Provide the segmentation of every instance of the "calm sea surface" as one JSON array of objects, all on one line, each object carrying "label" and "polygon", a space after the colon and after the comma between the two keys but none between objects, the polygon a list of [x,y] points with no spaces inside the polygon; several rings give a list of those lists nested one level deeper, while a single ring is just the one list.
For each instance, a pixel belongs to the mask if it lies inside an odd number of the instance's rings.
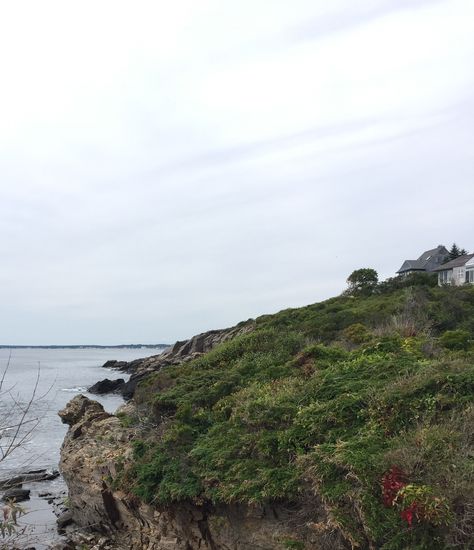
[{"label": "calm sea surface", "polygon": [[[66,425],[62,424],[57,412],[64,407],[69,400],[81,393],[102,403],[106,411],[113,412],[124,401],[117,395],[96,396],[87,393],[87,388],[99,380],[106,378],[128,378],[126,374],[102,368],[105,362],[112,359],[128,361],[161,353],[162,349],[91,349],[32,349],[0,349],[0,373],[4,371],[9,364],[0,394],[0,444],[4,447],[14,430],[14,426],[30,400],[37,384],[36,393],[26,419],[25,428],[34,427],[30,436],[5,460],[0,461],[0,479],[11,476],[18,471],[38,469],[57,469],[58,465],[60,447],[67,429]],[[46,539],[53,536],[52,528],[55,518],[45,502],[36,496],[46,490],[56,493],[64,488],[64,483],[60,477],[57,481],[24,485],[32,490],[32,499],[24,505],[29,511],[24,520],[36,533],[43,525],[46,530],[44,534],[44,547],[36,539],[37,548],[47,548]]]}]

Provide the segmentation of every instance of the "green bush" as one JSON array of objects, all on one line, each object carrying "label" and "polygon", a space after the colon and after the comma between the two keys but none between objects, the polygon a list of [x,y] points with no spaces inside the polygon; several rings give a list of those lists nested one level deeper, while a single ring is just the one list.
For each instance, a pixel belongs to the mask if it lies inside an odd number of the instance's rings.
[{"label": "green bush", "polygon": [[371,334],[367,327],[361,323],[356,323],[349,326],[342,331],[343,337],[349,342],[353,344],[361,344],[370,340],[371,338]]},{"label": "green bush", "polygon": [[441,345],[448,349],[453,350],[468,350],[471,344],[472,340],[471,335],[468,331],[459,329],[457,330],[449,330],[441,335],[440,340]]},{"label": "green bush", "polygon": [[430,288],[437,287],[438,284],[437,275],[434,273],[415,272],[404,276],[399,276],[387,279],[387,280],[380,282],[377,288],[378,292],[385,293],[390,293],[404,288],[417,287],[426,287]]}]

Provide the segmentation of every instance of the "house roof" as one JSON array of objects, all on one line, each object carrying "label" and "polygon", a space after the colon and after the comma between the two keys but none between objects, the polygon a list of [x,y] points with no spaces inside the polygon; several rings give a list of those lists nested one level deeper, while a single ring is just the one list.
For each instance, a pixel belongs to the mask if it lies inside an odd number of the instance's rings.
[{"label": "house roof", "polygon": [[436,255],[440,254],[445,255],[449,254],[448,250],[443,245],[439,245],[435,248],[424,252],[423,253],[418,259],[418,261],[425,262],[429,261],[429,259]]},{"label": "house roof", "polygon": [[452,269],[456,267],[461,267],[465,265],[471,258],[474,258],[474,254],[467,254],[458,257],[442,265],[436,269],[434,270],[437,271],[441,271],[448,270]]},{"label": "house roof", "polygon": [[401,267],[397,272],[398,273],[411,270],[424,270],[424,268],[425,262],[423,262],[419,260],[405,260]]},{"label": "house roof", "polygon": [[396,273],[403,273],[409,271],[434,271],[445,257],[447,257],[449,253],[447,249],[442,245],[438,245],[436,248],[428,250],[422,253],[417,260],[405,260],[401,267]]}]

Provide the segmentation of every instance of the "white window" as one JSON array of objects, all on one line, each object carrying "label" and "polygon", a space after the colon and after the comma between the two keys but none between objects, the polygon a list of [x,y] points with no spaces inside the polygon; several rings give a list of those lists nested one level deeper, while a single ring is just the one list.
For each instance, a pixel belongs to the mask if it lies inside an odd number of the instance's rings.
[{"label": "white window", "polygon": [[449,284],[451,281],[452,275],[452,271],[445,270],[447,271],[441,271],[439,274],[439,284]]},{"label": "white window", "polygon": [[474,269],[467,269],[466,272],[466,277],[465,279],[466,283],[474,283]]}]

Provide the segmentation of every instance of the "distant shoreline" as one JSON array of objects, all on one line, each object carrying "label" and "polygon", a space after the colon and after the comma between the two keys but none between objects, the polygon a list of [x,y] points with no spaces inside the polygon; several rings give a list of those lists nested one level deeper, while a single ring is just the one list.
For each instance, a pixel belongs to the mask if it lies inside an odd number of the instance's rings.
[{"label": "distant shoreline", "polygon": [[169,344],[132,344],[110,345],[89,345],[83,344],[85,345],[0,345],[0,349],[139,349],[143,348],[154,349],[163,349],[169,347]]}]

